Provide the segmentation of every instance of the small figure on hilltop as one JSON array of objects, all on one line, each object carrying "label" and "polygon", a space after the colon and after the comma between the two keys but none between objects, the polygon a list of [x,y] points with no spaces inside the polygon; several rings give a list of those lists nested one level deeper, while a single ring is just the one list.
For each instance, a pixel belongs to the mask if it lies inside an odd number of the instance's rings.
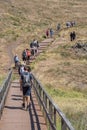
[{"label": "small figure on hilltop", "polygon": [[77,39],[76,38],[76,34],[74,30],[73,32],[73,40]]},{"label": "small figure on hilltop", "polygon": [[71,27],[71,22],[67,21],[69,22],[66,22],[66,26],[67,28]]},{"label": "small figure on hilltop", "polygon": [[76,35],[75,31],[74,31],[70,33],[70,40],[72,41],[76,39]]},{"label": "small figure on hilltop", "polygon": [[52,38],[54,33],[52,28],[50,28],[50,37]]},{"label": "small figure on hilltop", "polygon": [[67,28],[72,27],[76,25],[76,22],[74,21],[68,21],[67,23],[66,21],[66,26]]},{"label": "small figure on hilltop", "polygon": [[49,29],[47,29],[46,32],[46,36],[48,39],[49,35]]},{"label": "small figure on hilltop", "polygon": [[61,27],[60,23],[58,23],[57,27],[57,31],[59,31]]},{"label": "small figure on hilltop", "polygon": [[75,26],[76,24],[76,22],[75,21],[71,21],[71,27]]}]

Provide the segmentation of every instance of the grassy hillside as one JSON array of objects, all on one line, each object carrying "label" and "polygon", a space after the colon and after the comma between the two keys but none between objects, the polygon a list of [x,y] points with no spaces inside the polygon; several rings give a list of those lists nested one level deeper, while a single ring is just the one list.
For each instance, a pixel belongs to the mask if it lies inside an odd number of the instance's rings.
[{"label": "grassy hillside", "polygon": [[[81,51],[77,53],[76,50],[72,49],[72,46],[77,42],[87,43],[87,1],[85,0],[43,0],[45,1],[39,0],[1,0],[0,3],[0,73],[4,75],[6,71],[10,67],[13,62],[13,54],[18,53],[21,59],[21,53],[24,48],[29,47],[29,43],[35,38],[39,40],[39,41],[43,40],[43,37],[45,33],[46,29],[51,27],[55,30],[58,23],[61,23],[61,27],[62,29],[58,34],[54,36],[55,40],[55,42],[51,44],[46,52],[40,56],[38,58],[34,64],[31,66],[35,69],[33,71],[43,84],[44,84],[45,88],[53,98],[53,99],[67,116],[70,120],[76,129],[77,130],[86,130],[87,128],[87,78],[86,80],[87,72],[87,55],[82,53]],[[68,21],[76,21],[76,26],[74,27],[69,29],[65,29],[65,23]],[[77,37],[75,41],[71,42],[70,41],[69,35],[71,31],[76,31],[76,33]]]}]

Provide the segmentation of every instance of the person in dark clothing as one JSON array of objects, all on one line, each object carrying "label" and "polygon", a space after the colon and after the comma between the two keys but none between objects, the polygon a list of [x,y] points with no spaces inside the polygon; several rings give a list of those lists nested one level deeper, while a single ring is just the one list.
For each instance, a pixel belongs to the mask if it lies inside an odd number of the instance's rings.
[{"label": "person in dark clothing", "polygon": [[34,39],[30,44],[31,55],[34,56]]},{"label": "person in dark clothing", "polygon": [[22,92],[23,90],[23,104],[22,105],[25,109],[26,103],[27,105],[26,109],[28,109],[30,105],[30,98],[32,83],[32,75],[30,71],[31,71],[31,69],[26,67],[24,67],[24,71],[21,76],[21,87],[20,85]]},{"label": "person in dark clothing", "polygon": [[27,58],[26,51],[25,49],[22,54],[22,60],[25,61],[26,61],[26,56]]},{"label": "person in dark clothing", "polygon": [[75,40],[76,38],[76,34],[74,30],[73,33],[72,39]]},{"label": "person in dark clothing", "polygon": [[61,27],[60,23],[58,23],[57,27],[57,31],[59,31]]},{"label": "person in dark clothing", "polygon": [[70,33],[70,40],[72,41],[76,39],[76,35],[75,31],[74,31]]},{"label": "person in dark clothing", "polygon": [[46,36],[48,39],[49,35],[49,29],[47,29],[46,32]]},{"label": "person in dark clothing", "polygon": [[52,28],[50,28],[50,37],[52,38],[54,33]]},{"label": "person in dark clothing", "polygon": [[73,41],[73,33],[71,31],[70,36],[70,40]]}]

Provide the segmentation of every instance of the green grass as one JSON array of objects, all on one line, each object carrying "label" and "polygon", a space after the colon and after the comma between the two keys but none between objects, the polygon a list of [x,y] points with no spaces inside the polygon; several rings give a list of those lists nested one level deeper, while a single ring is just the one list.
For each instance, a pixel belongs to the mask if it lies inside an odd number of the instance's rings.
[{"label": "green grass", "polygon": [[87,102],[87,96],[85,96],[85,94],[87,95],[86,93],[75,91],[71,89],[65,89],[61,87],[62,88],[55,89],[53,85],[49,84],[44,85],[46,86],[46,91],[48,92],[50,96],[54,101],[54,102],[58,104],[58,107],[59,105],[62,111],[63,111],[66,116],[72,123],[76,130],[78,129],[81,130],[86,130],[87,126],[86,121],[87,123],[87,105],[86,100]]},{"label": "green grass", "polygon": [[80,91],[77,91],[73,89],[69,89],[69,87],[67,90],[62,88],[63,87],[57,88],[56,88],[50,84],[46,84],[45,87],[46,85],[46,89],[51,96],[54,97],[58,97],[56,96],[60,97],[64,98],[62,97],[67,98],[86,98],[87,100],[87,96],[84,95],[87,94]]},{"label": "green grass", "polygon": [[1,76],[0,74],[0,87],[4,81],[6,77],[5,73],[4,75]]},{"label": "green grass", "polygon": [[[14,44],[18,43],[21,45],[19,49],[15,48],[15,45],[13,51],[11,52],[18,53],[19,56],[23,49],[22,45],[23,45],[25,49],[25,45],[26,43],[28,48],[29,46],[29,41],[31,41],[35,38],[39,40],[44,40],[44,38],[45,32],[47,28],[51,28],[56,29],[57,23],[61,23],[61,32],[54,37],[58,39],[57,42],[58,43],[56,48],[54,48],[55,44],[49,54],[49,50],[45,55],[45,53],[39,56],[36,60],[36,62],[32,63],[31,68],[36,72],[38,72],[34,74],[38,77],[40,77],[40,81],[46,84],[48,93],[52,96],[53,99],[60,107],[68,117],[71,121],[77,130],[86,130],[87,118],[87,108],[87,92],[86,81],[87,73],[86,75],[87,65],[87,56],[79,56],[73,52],[71,50],[71,46],[76,42],[80,40],[85,41],[87,42],[87,9],[87,0],[74,0],[76,1],[70,0],[47,0],[49,1],[45,0],[42,2],[42,0],[23,0],[19,1],[15,0],[12,0],[12,2],[6,1],[1,1],[0,4],[0,31],[1,29],[0,36],[0,43],[2,46],[0,49],[1,57],[4,53],[4,51],[7,52],[7,46],[5,46],[5,44],[9,45],[10,43],[14,43]],[[77,25],[75,27],[68,29],[62,29],[67,27],[65,25],[66,21],[72,21],[75,20]],[[69,37],[69,33],[74,30],[75,30],[77,36],[76,41],[71,43]],[[6,58],[6,56],[0,63],[2,65]],[[1,76],[0,81],[1,82],[5,79]],[[16,75],[13,75],[13,79],[12,80],[16,79]],[[8,63],[7,61],[7,67],[8,65],[9,61]],[[6,64],[4,67],[6,68]],[[61,40],[63,39],[64,41]]]}]

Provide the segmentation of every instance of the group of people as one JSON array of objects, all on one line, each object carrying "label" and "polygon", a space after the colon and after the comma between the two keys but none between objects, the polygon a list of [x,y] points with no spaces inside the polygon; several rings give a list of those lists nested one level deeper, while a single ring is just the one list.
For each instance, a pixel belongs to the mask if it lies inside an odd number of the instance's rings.
[{"label": "group of people", "polygon": [[52,28],[48,29],[46,31],[46,38],[51,37],[52,38],[54,34],[54,32]]},{"label": "group of people", "polygon": [[75,31],[74,31],[70,33],[70,40],[72,41],[76,39],[76,35]]},{"label": "group of people", "polygon": [[22,59],[23,61],[30,60],[31,52],[29,49],[25,49],[22,53]]},{"label": "group of people", "polygon": [[[51,37],[52,38],[54,34],[54,32],[52,28],[49,29],[49,27],[46,31],[46,37],[45,38]],[[66,26],[67,28],[72,27],[76,25],[76,22],[74,21],[68,21],[67,23],[66,21]],[[60,31],[61,27],[61,24],[59,22],[56,27],[56,31]]]},{"label": "group of people", "polygon": [[31,55],[33,55],[34,56],[38,54],[39,43],[37,39],[36,41],[35,38],[30,44]]},{"label": "group of people", "polygon": [[[74,21],[68,21],[67,23],[66,21],[66,26],[67,28],[72,27],[76,25],[76,22]],[[59,23],[58,23],[56,29],[58,32],[61,28],[61,24]]]},{"label": "group of people", "polygon": [[34,55],[38,54],[39,43],[37,39],[36,41],[35,38],[30,44],[30,51],[29,49],[25,49],[22,54],[22,59],[23,61],[30,60],[30,56],[36,56]]},{"label": "group of people", "polygon": [[26,66],[25,62],[21,63],[17,54],[14,56],[15,68],[17,65],[18,72],[20,76],[20,90],[22,91],[23,97],[23,101],[22,106],[24,109],[25,107],[27,111],[30,106],[31,102],[30,103],[31,92],[32,82],[33,84],[32,77],[31,68],[28,66]]},{"label": "group of people", "polygon": [[17,54],[14,56],[14,60],[15,66],[18,70],[18,72],[20,76],[20,90],[22,90],[23,97],[23,101],[22,106],[24,108],[26,108],[26,110],[29,108],[30,104],[31,90],[32,85],[33,81],[32,79],[31,68],[28,66],[26,66],[26,60],[30,60],[30,57],[31,55],[34,56],[38,53],[39,44],[37,40],[34,39],[30,44],[30,49],[27,49],[23,50],[22,55],[22,57],[23,63],[21,63],[19,58]]},{"label": "group of people", "polygon": [[[29,61],[31,56],[36,56],[38,53],[39,44],[37,40],[34,39],[30,44],[30,49],[26,48],[28,49],[23,50],[22,55],[22,59],[24,62]],[[17,53],[14,57],[15,68],[16,67],[20,64],[20,61],[18,56]]]},{"label": "group of people", "polygon": [[[31,89],[33,83],[31,71],[30,67],[26,67],[26,64],[21,64],[19,58],[17,54],[14,56],[15,68],[17,65],[18,69],[18,72],[20,76],[20,90],[22,90],[23,96],[23,101],[22,105],[25,109],[25,106],[27,110],[28,109],[30,105]],[[30,57],[31,55],[34,56],[38,53],[39,44],[37,40],[34,39],[30,44],[30,49],[25,49],[22,53],[22,59],[25,63],[26,60],[30,60]],[[49,35],[52,39],[54,32],[52,28],[48,29],[46,31],[46,37],[49,37]],[[75,31],[74,31],[70,33],[70,39],[71,41],[75,40],[76,36],[76,35]],[[57,29],[58,30],[60,30],[60,24],[58,24]]]},{"label": "group of people", "polygon": [[30,105],[30,100],[31,92],[32,82],[33,84],[32,79],[31,68],[29,66],[25,66],[27,65],[23,62],[22,64],[20,61],[17,54],[14,56],[15,66],[17,66],[18,72],[20,76],[20,89],[22,92],[23,96],[23,100],[22,107],[25,108],[26,106],[26,111],[28,109]]},{"label": "group of people", "polygon": [[67,28],[72,27],[76,25],[76,22],[74,21],[68,21],[67,23],[66,21],[66,26]]}]

